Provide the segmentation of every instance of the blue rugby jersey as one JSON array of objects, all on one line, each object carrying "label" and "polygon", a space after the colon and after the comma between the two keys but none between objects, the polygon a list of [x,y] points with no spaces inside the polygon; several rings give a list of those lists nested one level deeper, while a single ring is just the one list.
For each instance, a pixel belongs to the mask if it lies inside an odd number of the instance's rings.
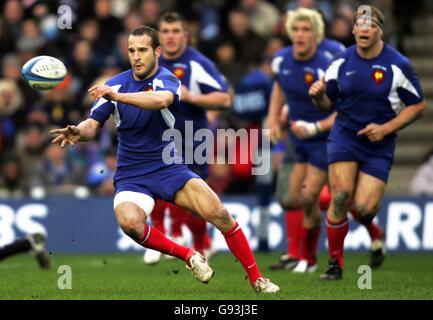
[{"label": "blue rugby jersey", "polygon": [[[275,76],[283,91],[289,108],[288,120],[292,121],[303,120],[309,122],[314,122],[322,120],[328,117],[333,111],[321,112],[317,110],[309,95],[309,90],[311,85],[325,75],[325,72],[331,60],[325,56],[319,49],[314,56],[309,60],[305,61],[294,60],[292,47],[286,47],[275,54],[272,64],[272,68]],[[316,136],[302,141],[312,141],[325,140],[329,133],[325,132]],[[297,143],[300,142],[293,133],[290,133],[293,142]]]},{"label": "blue rugby jersey", "polygon": [[[383,49],[379,56],[373,59],[365,59],[359,56],[356,50],[356,46],[351,46],[344,52],[336,56],[326,72],[327,94],[331,101],[338,102],[335,106],[338,114],[334,125],[351,133],[352,137],[367,147],[378,148],[387,145],[394,146],[396,134],[389,135],[381,142],[370,142],[366,136],[357,137],[356,133],[371,123],[382,124],[394,119],[404,107],[420,103],[423,99],[423,93],[417,77],[408,59],[390,46],[385,44]],[[394,151],[391,147],[389,152]]]},{"label": "blue rugby jersey", "polygon": [[324,53],[324,55],[330,59],[333,59],[334,56],[339,53],[344,51],[346,49],[344,45],[337,41],[332,39],[324,38],[318,46],[318,50]]},{"label": "blue rugby jersey", "polygon": [[[106,120],[112,115],[116,126],[118,137],[118,152],[117,167],[114,179],[142,175],[159,169],[166,166],[162,158],[163,149],[172,142],[168,141],[162,141],[162,135],[165,130],[174,126],[174,118],[168,108],[160,110],[147,110],[134,106],[112,101],[108,101],[103,98],[99,98],[94,103],[89,117],[97,121],[103,126]],[[147,79],[138,81],[133,78],[133,71],[130,69],[113,77],[106,82],[114,91],[124,93],[146,91],[156,91],[167,90],[173,93],[174,100],[171,106],[175,108],[180,102],[180,82],[170,71],[160,66],[156,73]]]}]

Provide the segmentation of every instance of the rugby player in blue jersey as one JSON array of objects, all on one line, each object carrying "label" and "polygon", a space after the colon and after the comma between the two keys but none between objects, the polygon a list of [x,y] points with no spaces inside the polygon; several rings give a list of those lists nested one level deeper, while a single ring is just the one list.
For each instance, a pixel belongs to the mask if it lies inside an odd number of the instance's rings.
[{"label": "rugby player in blue jersey", "polygon": [[[327,179],[326,140],[335,116],[333,112],[322,113],[317,111],[308,94],[310,86],[324,75],[331,60],[318,50],[318,44],[323,40],[324,28],[322,19],[318,11],[303,8],[293,11],[289,11],[286,25],[287,31],[294,46],[287,47],[276,53],[272,65],[276,78],[272,92],[268,117],[268,121],[271,132],[271,138],[276,142],[281,136],[281,129],[278,119],[281,109],[286,102],[289,106],[288,121],[290,125],[290,142],[287,147],[293,149],[288,160],[290,170],[279,179],[288,179],[288,187],[281,202],[283,207],[287,210],[286,218],[289,238],[293,234],[293,227],[299,226],[299,222],[293,219],[303,219],[302,233],[302,251],[299,257],[290,256],[270,268],[275,269],[290,269],[296,266],[296,272],[314,271],[317,267],[316,252],[320,229],[319,195]],[[291,241],[288,237],[288,253],[294,252],[294,246],[299,247],[299,241]],[[297,266],[299,260],[303,263]]]},{"label": "rugby player in blue jersey", "polygon": [[147,26],[143,26],[133,30],[128,39],[128,55],[132,68],[113,77],[103,85],[92,87],[89,91],[96,100],[88,118],[76,126],[70,125],[65,128],[52,130],[51,134],[58,135],[51,141],[64,147],[68,144],[73,145],[79,141],[87,141],[93,139],[108,118],[112,115],[116,125],[118,136],[118,158],[114,181],[115,188],[114,207],[115,215],[122,230],[135,241],[141,245],[178,258],[186,262],[186,266],[199,281],[206,283],[212,278],[213,270],[199,252],[177,244],[164,236],[160,231],[146,224],[146,220],[151,213],[157,198],[172,202],[204,218],[222,232],[229,248],[241,263],[248,274],[251,285],[256,292],[275,293],[280,288],[262,276],[243,231],[208,185],[185,165],[176,163],[168,164],[164,155],[168,148],[171,154],[176,152],[173,141],[165,141],[162,137],[165,131],[174,127],[174,118],[169,109],[179,107],[181,83],[172,73],[158,64],[161,48],[157,31]]},{"label": "rugby player in blue jersey", "polygon": [[326,72],[326,76],[312,85],[309,93],[317,107],[328,113],[334,102],[339,101],[335,104],[338,114],[328,139],[327,148],[329,167],[329,175],[332,199],[327,215],[327,229],[330,259],[328,268],[321,278],[328,280],[342,279],[344,239],[348,231],[347,211],[352,202],[363,220],[372,221],[379,209],[393,161],[396,139],[396,132],[421,117],[426,105],[418,79],[408,59],[397,51],[382,41],[383,28],[385,19],[383,13],[373,6],[363,6],[354,16],[353,32],[356,44],[350,47],[343,53],[336,56]]}]

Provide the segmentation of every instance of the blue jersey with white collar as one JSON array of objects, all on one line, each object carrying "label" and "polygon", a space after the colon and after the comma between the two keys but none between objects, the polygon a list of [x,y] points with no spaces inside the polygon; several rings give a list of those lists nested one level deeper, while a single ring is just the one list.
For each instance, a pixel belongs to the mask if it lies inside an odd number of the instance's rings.
[{"label": "blue jersey with white collar", "polygon": [[[301,61],[294,59],[292,47],[286,47],[275,54],[272,64],[272,68],[276,78],[284,93],[286,101],[289,107],[289,111],[288,120],[293,121],[301,120],[309,122],[314,122],[322,120],[328,117],[333,112],[321,112],[317,110],[309,95],[309,90],[311,85],[325,75],[325,72],[331,60],[325,56],[319,49],[314,56],[309,61]],[[311,141],[326,140],[328,133],[326,132],[302,141]],[[296,144],[301,142],[294,134],[290,133],[292,141]]]},{"label": "blue jersey with white collar", "polygon": [[365,146],[371,148],[380,148],[387,145],[391,146],[387,152],[393,152],[393,147],[395,143],[396,134],[389,135],[381,142],[370,142],[366,136],[356,136],[357,132],[371,123],[383,124],[395,118],[404,107],[420,103],[424,99],[422,90],[417,77],[408,59],[390,46],[385,44],[379,56],[373,59],[365,59],[359,56],[356,50],[356,46],[351,46],[344,52],[336,56],[326,72],[327,95],[333,102],[337,102],[336,107],[338,114],[334,125],[351,133],[353,139]]},{"label": "blue jersey with white collar", "polygon": [[[161,140],[164,130],[174,127],[174,118],[168,108],[160,110],[147,110],[134,106],[117,102],[108,101],[103,98],[99,98],[94,103],[89,117],[97,121],[103,126],[106,120],[112,115],[116,126],[118,137],[118,151],[117,168],[114,179],[138,176],[158,170],[167,166],[163,161],[162,152],[172,142]],[[173,93],[175,99],[169,109],[179,106],[180,94],[180,82],[173,74],[163,67],[159,67],[156,73],[148,79],[138,81],[133,78],[133,71],[130,69],[115,76],[106,82],[114,91],[124,93],[146,91],[156,91],[167,90]]]}]

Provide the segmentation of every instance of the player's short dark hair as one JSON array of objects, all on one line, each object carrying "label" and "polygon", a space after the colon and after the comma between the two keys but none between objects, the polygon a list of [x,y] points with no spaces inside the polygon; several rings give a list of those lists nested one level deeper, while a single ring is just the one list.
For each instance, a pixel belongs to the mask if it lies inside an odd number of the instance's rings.
[{"label": "player's short dark hair", "polygon": [[152,43],[152,47],[154,50],[158,47],[160,46],[160,41],[158,33],[154,28],[147,26],[141,26],[132,31],[133,32],[129,35],[132,36],[137,36],[146,35],[150,37]]},{"label": "player's short dark hair", "polygon": [[182,26],[184,30],[187,30],[186,20],[184,16],[181,14],[177,12],[166,12],[159,18],[157,26],[159,31],[161,23],[161,22],[172,23],[177,22],[181,22]]},{"label": "player's short dark hair", "polygon": [[[385,22],[385,17],[382,11],[376,7],[372,5],[366,5],[366,7],[368,7],[371,9],[372,19],[381,29],[383,29]],[[355,24],[359,17],[365,14],[366,14],[366,10],[357,10],[354,15],[353,19],[353,23]]]}]

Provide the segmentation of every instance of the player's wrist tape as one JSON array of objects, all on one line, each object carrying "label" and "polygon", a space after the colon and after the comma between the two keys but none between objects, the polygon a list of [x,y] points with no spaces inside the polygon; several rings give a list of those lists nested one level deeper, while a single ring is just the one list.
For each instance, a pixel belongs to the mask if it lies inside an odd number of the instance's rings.
[{"label": "player's wrist tape", "polygon": [[321,132],[321,128],[319,122],[307,122],[302,120],[298,120],[297,122],[296,120],[296,125],[302,127],[306,130],[308,138],[309,137],[313,137],[320,133]]}]

